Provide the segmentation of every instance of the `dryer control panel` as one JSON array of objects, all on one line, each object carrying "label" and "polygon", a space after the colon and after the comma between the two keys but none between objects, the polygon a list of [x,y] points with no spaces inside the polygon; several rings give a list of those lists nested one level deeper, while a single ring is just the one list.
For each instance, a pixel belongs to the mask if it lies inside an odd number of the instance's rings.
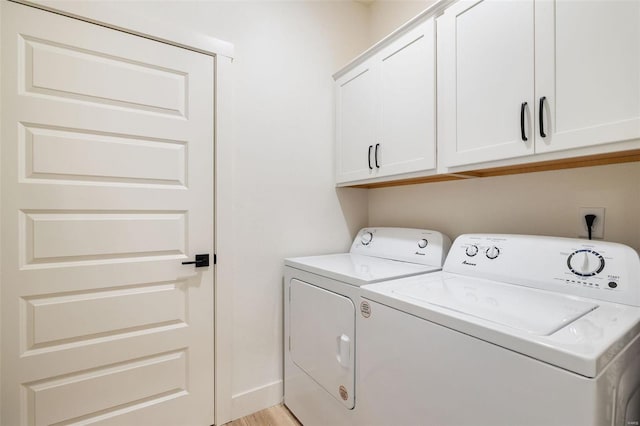
[{"label": "dryer control panel", "polygon": [[497,234],[466,234],[458,237],[453,244],[444,266],[443,271],[570,294],[613,302],[636,306],[640,306],[640,259],[636,250],[624,245],[610,242],[553,237]]},{"label": "dryer control panel", "polygon": [[394,260],[441,267],[443,263],[451,245],[451,240],[445,235],[437,231],[421,229],[384,227],[362,228],[356,236],[350,250],[351,253],[384,258]]}]

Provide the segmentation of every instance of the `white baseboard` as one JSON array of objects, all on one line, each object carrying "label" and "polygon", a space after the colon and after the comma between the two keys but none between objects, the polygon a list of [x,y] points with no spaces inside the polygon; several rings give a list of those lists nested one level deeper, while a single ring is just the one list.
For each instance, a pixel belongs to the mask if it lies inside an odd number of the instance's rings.
[{"label": "white baseboard", "polygon": [[231,412],[233,420],[237,419],[269,407],[279,404],[283,401],[283,380],[279,380],[232,396]]}]

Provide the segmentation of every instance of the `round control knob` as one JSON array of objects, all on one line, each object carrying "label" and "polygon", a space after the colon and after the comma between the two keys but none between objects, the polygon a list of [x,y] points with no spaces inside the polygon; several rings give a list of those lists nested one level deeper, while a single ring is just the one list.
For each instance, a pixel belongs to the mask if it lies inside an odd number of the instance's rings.
[{"label": "round control knob", "polygon": [[475,245],[471,245],[466,248],[466,255],[470,257],[471,257],[475,256],[478,252],[479,248]]},{"label": "round control knob", "polygon": [[589,249],[583,249],[576,251],[569,256],[567,260],[567,265],[570,271],[579,276],[587,277],[596,275],[604,269],[605,261],[603,257],[598,253]]},{"label": "round control knob", "polygon": [[421,248],[425,248],[428,244],[428,240],[424,239],[422,239],[418,241],[418,247]]},{"label": "round control knob", "polygon": [[492,259],[494,259],[498,257],[500,253],[500,251],[498,247],[494,246],[492,247],[491,247],[486,250],[486,254],[487,258]]},{"label": "round control knob", "polygon": [[364,232],[361,237],[361,242],[363,245],[367,245],[370,244],[373,238],[373,234],[372,233],[367,231],[368,232]]}]

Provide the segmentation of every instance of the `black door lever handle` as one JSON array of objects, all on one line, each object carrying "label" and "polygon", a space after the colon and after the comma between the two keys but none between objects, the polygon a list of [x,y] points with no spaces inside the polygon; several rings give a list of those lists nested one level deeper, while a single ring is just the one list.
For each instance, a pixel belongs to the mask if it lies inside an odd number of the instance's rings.
[{"label": "black door lever handle", "polygon": [[182,262],[183,266],[184,265],[194,264],[196,268],[201,267],[207,267],[210,265],[209,260],[209,254],[196,254],[195,257],[195,261],[192,261]]}]

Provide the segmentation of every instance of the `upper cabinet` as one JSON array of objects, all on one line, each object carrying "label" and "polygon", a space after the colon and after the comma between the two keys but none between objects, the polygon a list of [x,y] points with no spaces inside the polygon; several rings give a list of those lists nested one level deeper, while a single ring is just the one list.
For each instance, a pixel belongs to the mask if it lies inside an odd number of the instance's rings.
[{"label": "upper cabinet", "polygon": [[435,173],[436,161],[436,114],[435,23],[432,17],[414,25],[376,46],[370,54],[354,67],[348,67],[346,72],[339,72],[336,77],[336,132],[337,150],[336,179],[338,184],[355,183],[411,173]]},{"label": "upper cabinet", "polygon": [[[583,148],[640,138],[640,1],[519,0],[515,1],[489,0],[464,1],[454,3],[438,20],[439,139],[444,151],[444,166],[453,167],[572,149]],[[590,154],[583,149],[581,155]]]},{"label": "upper cabinet", "polygon": [[453,166],[526,155],[534,153],[531,117],[534,95],[534,0],[512,1],[481,0],[472,2],[462,1],[452,5],[438,21],[439,52],[441,99],[442,125],[439,136],[443,141],[446,150],[447,165]]},{"label": "upper cabinet", "polygon": [[536,149],[538,153],[583,147],[640,138],[640,0],[606,0],[588,1],[560,0],[552,1],[536,1],[536,83]]},{"label": "upper cabinet", "polygon": [[336,125],[337,135],[337,183],[368,178],[374,169],[372,152],[376,139],[376,126],[377,104],[378,100],[375,92],[378,84],[378,77],[374,65],[366,62],[342,76],[337,82]]},{"label": "upper cabinet", "polygon": [[444,180],[632,161],[640,161],[640,0],[440,0],[352,62],[336,75],[336,180],[339,185],[361,185],[371,187],[411,182]]}]

